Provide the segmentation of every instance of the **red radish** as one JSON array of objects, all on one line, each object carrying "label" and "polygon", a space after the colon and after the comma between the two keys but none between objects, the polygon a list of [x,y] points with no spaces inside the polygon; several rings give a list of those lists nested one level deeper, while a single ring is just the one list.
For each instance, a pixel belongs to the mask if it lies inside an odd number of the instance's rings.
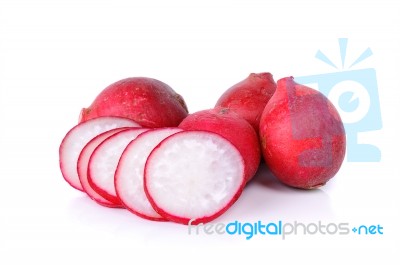
[{"label": "red radish", "polygon": [[271,73],[251,73],[248,77],[230,88],[220,97],[216,104],[216,107],[221,107],[228,108],[236,112],[240,116],[248,121],[258,134],[260,118],[263,111],[266,105],[276,90],[276,85]]},{"label": "red radish", "polygon": [[156,212],[150,204],[144,192],[143,179],[144,169],[147,158],[150,153],[164,138],[181,131],[181,129],[175,128],[164,128],[162,129],[155,129],[141,134],[127,146],[120,159],[115,175],[115,186],[118,196],[127,209],[139,216],[146,219],[158,221],[166,220]]},{"label": "red radish", "polygon": [[117,197],[114,184],[114,176],[120,158],[127,145],[139,135],[149,129],[137,128],[131,128],[114,134],[106,139],[100,144],[96,148],[90,158],[88,166],[88,182],[93,189],[104,198],[113,203],[117,204],[121,204],[120,200]]},{"label": "red radish", "polygon": [[86,144],[94,137],[104,132],[115,128],[126,127],[141,127],[135,122],[126,118],[114,117],[102,117],[81,123],[70,130],[63,139],[59,149],[60,169],[65,180],[73,187],[83,192],[83,189],[78,176],[77,167],[78,158],[80,153]]},{"label": "red radish", "polygon": [[197,130],[213,132],[218,134],[230,141],[240,152],[245,162],[245,172],[246,180],[249,181],[255,174],[259,166],[261,158],[261,154],[259,142],[257,134],[248,122],[229,109],[223,108],[216,108],[214,109],[204,110],[192,114],[183,120],[179,127],[185,130]]},{"label": "red radish", "polygon": [[306,189],[313,189],[322,186],[337,173],[344,159],[346,146],[346,141],[344,127],[338,112],[330,101],[321,93],[308,87],[295,83],[292,77],[279,79],[276,92],[267,105],[262,115],[260,125],[260,137],[262,145],[262,150],[265,161],[275,176],[281,181],[289,186]]},{"label": "red radish", "polygon": [[[121,203],[115,203],[105,199],[98,193],[89,185],[88,176],[87,171],[88,173],[88,168],[89,160],[93,152],[99,144],[101,144],[104,140],[113,135],[117,133],[128,129],[125,127],[123,128],[117,128],[100,134],[88,142],[82,150],[79,156],[77,169],[80,181],[84,191],[87,193],[90,198],[101,205],[109,207],[122,207]],[[139,128],[136,129],[140,130]]]},{"label": "red radish", "polygon": [[106,88],[100,93],[89,107],[82,109],[79,120],[82,122],[100,116],[115,116],[128,118],[133,120],[142,126],[151,128],[164,127],[171,127],[176,126],[187,116],[188,112],[186,105],[182,97],[178,94],[168,85],[156,79],[141,77],[134,77],[121,80],[112,84]]},{"label": "red radish", "polygon": [[244,174],[244,161],[238,149],[224,138],[217,134],[203,131],[185,131],[175,134],[162,141],[151,153],[146,164],[144,181],[146,194],[155,210],[169,220],[184,224],[194,224],[210,222],[225,212],[239,197],[246,182]]}]

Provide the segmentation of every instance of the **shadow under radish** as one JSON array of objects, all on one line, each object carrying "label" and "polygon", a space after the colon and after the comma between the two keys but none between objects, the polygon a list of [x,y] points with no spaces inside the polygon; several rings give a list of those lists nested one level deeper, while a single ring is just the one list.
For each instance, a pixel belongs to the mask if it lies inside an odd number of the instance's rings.
[{"label": "shadow under radish", "polygon": [[308,221],[331,220],[334,216],[333,210],[331,204],[329,195],[321,188],[313,190],[305,190],[289,187],[280,182],[272,173],[264,163],[262,163],[256,175],[247,185],[238,201],[222,216],[217,221],[231,221],[235,219],[246,222],[263,221],[274,221],[278,220],[287,221]]}]

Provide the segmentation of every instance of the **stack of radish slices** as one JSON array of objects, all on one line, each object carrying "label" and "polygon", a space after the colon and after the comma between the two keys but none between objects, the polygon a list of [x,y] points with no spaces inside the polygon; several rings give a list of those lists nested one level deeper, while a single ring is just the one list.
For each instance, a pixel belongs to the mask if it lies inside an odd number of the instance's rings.
[{"label": "stack of radish slices", "polygon": [[118,117],[99,117],[81,123],[70,130],[62,141],[60,148],[60,165],[64,178],[72,187],[85,192],[96,202],[104,206],[113,207],[124,207],[140,217],[152,220],[165,221],[169,220],[180,223],[187,224],[191,219],[193,224],[210,221],[225,212],[237,199],[241,193],[246,182],[244,161],[237,148],[229,141],[215,133],[203,131],[184,131],[178,128],[167,128],[149,129],[141,128],[139,124],[129,119]]}]

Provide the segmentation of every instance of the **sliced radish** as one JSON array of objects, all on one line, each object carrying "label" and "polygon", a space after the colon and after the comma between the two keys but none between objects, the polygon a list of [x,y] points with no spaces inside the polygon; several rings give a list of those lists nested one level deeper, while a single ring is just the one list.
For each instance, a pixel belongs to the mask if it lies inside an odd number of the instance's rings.
[{"label": "sliced radish", "polygon": [[101,133],[115,128],[124,127],[141,127],[135,122],[128,119],[116,117],[101,117],[81,123],[74,127],[67,133],[62,142],[59,149],[60,169],[65,180],[73,187],[81,191],[83,191],[82,185],[81,185],[77,171],[77,163],[79,155],[84,146],[93,138]]},{"label": "sliced radish", "polygon": [[145,184],[145,192],[151,204],[158,213],[169,220],[184,224],[197,224],[203,222],[208,222],[216,218],[226,211],[239,197],[246,182],[244,175],[244,161],[238,150],[227,140],[216,134],[202,131],[185,131],[173,135],[165,139],[152,151],[146,163],[144,180]]},{"label": "sliced radish", "polygon": [[84,191],[88,194],[88,196],[96,202],[104,206],[111,207],[122,207],[121,203],[115,203],[105,199],[92,188],[89,183],[88,178],[88,168],[89,160],[93,152],[96,148],[99,145],[106,139],[111,136],[117,133],[128,129],[125,127],[123,128],[118,128],[110,130],[101,134],[100,134],[91,140],[85,146],[82,150],[79,156],[78,161],[77,169],[79,178]]},{"label": "sliced radish", "polygon": [[115,176],[115,185],[118,196],[127,209],[139,216],[146,219],[160,221],[165,220],[153,208],[148,200],[144,191],[143,181],[144,175],[144,169],[147,157],[156,146],[164,139],[183,130],[176,128],[164,128],[162,129],[156,129],[143,133],[130,143],[125,150],[122,155],[117,168]]},{"label": "sliced radish", "polygon": [[120,158],[127,145],[139,135],[149,129],[137,128],[132,128],[116,133],[109,137],[97,146],[90,158],[88,168],[88,181],[91,187],[106,200],[116,204],[122,204],[116,194],[114,182],[114,176]]}]

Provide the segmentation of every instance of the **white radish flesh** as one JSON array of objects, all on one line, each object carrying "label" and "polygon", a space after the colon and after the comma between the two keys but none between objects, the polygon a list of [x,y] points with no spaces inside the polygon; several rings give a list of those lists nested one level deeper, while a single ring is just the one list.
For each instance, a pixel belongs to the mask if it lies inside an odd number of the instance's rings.
[{"label": "white radish flesh", "polygon": [[83,192],[83,189],[78,176],[77,167],[78,158],[80,153],[86,144],[94,137],[104,132],[115,128],[126,127],[141,127],[135,122],[128,119],[116,117],[101,117],[81,123],[74,127],[67,133],[62,142],[59,149],[60,169],[65,180],[73,187]]},{"label": "white radish flesh", "polygon": [[148,158],[145,169],[145,192],[154,209],[168,220],[185,224],[195,224],[208,222],[216,218],[226,211],[239,197],[245,185],[244,170],[244,161],[238,150],[227,140],[216,134],[202,131],[183,131],[167,138],[154,149]]},{"label": "white radish flesh", "polygon": [[121,207],[121,203],[117,204],[105,199],[99,194],[89,185],[88,176],[87,171],[88,173],[88,168],[89,160],[93,152],[99,144],[101,144],[104,140],[113,135],[117,133],[122,131],[127,130],[126,126],[125,128],[117,128],[103,133],[90,140],[88,144],[85,145],[80,154],[78,160],[78,165],[77,169],[80,181],[83,189],[88,195],[92,199],[96,202],[104,206],[111,207]]},{"label": "white radish flesh", "polygon": [[165,220],[153,208],[148,200],[144,191],[143,181],[145,164],[148,156],[155,147],[164,139],[183,130],[176,128],[164,128],[162,129],[157,129],[146,132],[139,136],[129,144],[123,153],[119,162],[115,176],[115,185],[118,196],[127,209],[139,216],[146,219],[160,221]]},{"label": "white radish flesh", "polygon": [[114,176],[120,158],[127,145],[139,135],[149,129],[137,128],[132,128],[112,135],[97,146],[90,158],[88,169],[88,178],[90,186],[105,199],[117,204],[122,204],[116,194],[114,182]]}]

